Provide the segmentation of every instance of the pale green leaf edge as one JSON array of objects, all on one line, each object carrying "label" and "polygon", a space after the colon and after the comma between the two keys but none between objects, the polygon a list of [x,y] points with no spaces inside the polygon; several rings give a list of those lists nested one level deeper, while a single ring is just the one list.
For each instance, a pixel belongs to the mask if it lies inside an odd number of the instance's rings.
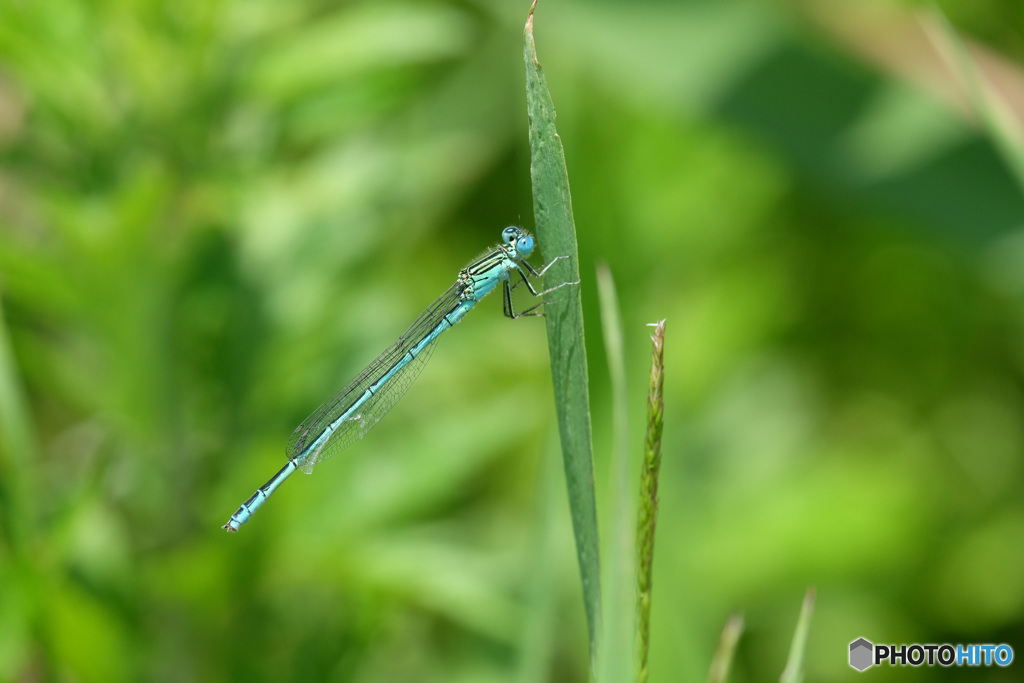
[{"label": "pale green leaf edge", "polygon": [[613,276],[608,264],[598,264],[596,275],[603,336],[611,382],[613,435],[609,470],[610,492],[606,524],[607,538],[604,561],[604,618],[596,671],[600,683],[630,680],[635,669],[633,661],[635,610],[635,567],[634,563],[635,515],[631,484],[629,450],[628,397],[624,356],[624,343],[620,309]]},{"label": "pale green leaf edge", "polygon": [[807,590],[802,604],[801,611],[793,637],[787,664],[780,678],[780,683],[802,683],[804,676],[804,664],[807,640],[809,634],[810,622],[816,597],[816,590],[811,586]]}]

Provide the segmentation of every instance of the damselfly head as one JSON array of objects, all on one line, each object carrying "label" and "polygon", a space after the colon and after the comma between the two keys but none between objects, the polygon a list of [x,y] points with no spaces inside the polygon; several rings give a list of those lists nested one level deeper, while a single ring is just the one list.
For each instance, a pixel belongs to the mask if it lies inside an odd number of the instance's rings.
[{"label": "damselfly head", "polygon": [[517,227],[511,226],[504,229],[502,235],[503,241],[515,250],[515,256],[519,258],[526,258],[530,256],[535,246],[534,239],[528,233]]}]

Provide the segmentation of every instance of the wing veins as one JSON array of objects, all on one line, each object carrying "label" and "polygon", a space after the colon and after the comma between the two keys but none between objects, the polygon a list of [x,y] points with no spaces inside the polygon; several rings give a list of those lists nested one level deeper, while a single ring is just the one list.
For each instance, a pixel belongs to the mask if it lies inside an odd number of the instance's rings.
[{"label": "wing veins", "polygon": [[[326,429],[337,417],[341,415],[381,377],[397,363],[439,323],[444,316],[459,305],[462,285],[457,281],[424,310],[403,334],[332,398],[324,403],[298,426],[289,440],[286,451],[290,459],[296,457]],[[408,364],[422,367],[427,358],[419,359],[424,355],[428,358],[434,344],[432,343]],[[373,396],[389,392],[388,387],[396,381],[400,381],[403,377],[395,376]],[[375,404],[379,402],[372,397],[366,402]]]}]

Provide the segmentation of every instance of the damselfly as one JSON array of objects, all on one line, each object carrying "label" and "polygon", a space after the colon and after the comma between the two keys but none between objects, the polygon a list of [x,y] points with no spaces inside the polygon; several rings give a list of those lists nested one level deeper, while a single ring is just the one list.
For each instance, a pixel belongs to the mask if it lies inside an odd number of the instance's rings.
[{"label": "damselfly", "polygon": [[432,352],[436,341],[443,332],[457,323],[501,282],[503,286],[503,307],[505,315],[510,318],[540,314],[536,311],[544,302],[518,313],[513,310],[512,291],[521,281],[535,298],[571,283],[567,282],[539,292],[534,289],[529,278],[542,276],[553,263],[565,256],[557,257],[538,271],[526,261],[535,248],[534,238],[518,227],[508,227],[502,231],[502,242],[491,251],[460,271],[457,280],[426,309],[399,338],[373,361],[333,398],[325,403],[298,426],[289,441],[286,450],[289,462],[242,504],[222,528],[232,532],[237,531],[267,500],[274,491],[298,468],[309,474],[314,465],[341,451],[367,434],[401,397],[419,374]]}]

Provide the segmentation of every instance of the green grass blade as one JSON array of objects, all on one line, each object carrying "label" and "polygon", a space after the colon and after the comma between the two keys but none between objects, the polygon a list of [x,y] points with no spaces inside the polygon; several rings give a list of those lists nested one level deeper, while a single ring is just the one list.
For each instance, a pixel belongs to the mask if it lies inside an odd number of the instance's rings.
[{"label": "green grass blade", "polygon": [[939,8],[934,8],[929,11],[921,13],[923,25],[940,52],[944,54],[961,86],[969,103],[1019,184],[1024,188],[1024,142],[1015,126],[1009,122],[1014,115],[1005,102],[990,86],[984,74],[972,57],[970,49]]},{"label": "green grass blade", "polygon": [[[591,657],[594,662],[600,630],[601,608],[599,546],[593,471],[588,379],[580,287],[564,287],[549,295],[544,309],[564,466],[587,618]],[[524,31],[524,50],[535,223],[538,237],[545,259],[566,255],[550,269],[546,281],[557,283],[579,280],[578,256],[567,174],[562,146],[555,127],[555,112],[542,68],[537,60],[533,34],[533,11],[532,7]]]},{"label": "green grass blade", "polygon": [[780,679],[780,683],[801,683],[803,679],[805,654],[810,622],[813,611],[816,594],[816,590],[812,587],[807,590],[803,601],[800,615],[791,645],[788,661]]},{"label": "green grass blade", "polygon": [[633,670],[631,655],[633,649],[634,545],[634,521],[630,482],[628,407],[621,316],[612,273],[605,263],[597,267],[597,280],[602,326],[613,395],[613,446],[610,462],[610,501],[607,528],[609,541],[605,548],[604,605],[605,612],[598,656],[597,680],[605,682],[630,680]]},{"label": "green grass blade", "polygon": [[661,441],[664,424],[663,386],[664,378],[663,353],[664,345],[665,319],[653,325],[652,346],[652,364],[648,400],[647,425],[641,474],[636,551],[637,557],[637,681],[645,683],[648,677],[649,628],[650,621],[654,543],[658,509],[658,482],[661,460]]},{"label": "green grass blade", "polygon": [[712,661],[708,679],[709,683],[723,683],[727,680],[738,642],[744,629],[744,621],[742,616],[734,615],[729,618],[724,627]]}]

